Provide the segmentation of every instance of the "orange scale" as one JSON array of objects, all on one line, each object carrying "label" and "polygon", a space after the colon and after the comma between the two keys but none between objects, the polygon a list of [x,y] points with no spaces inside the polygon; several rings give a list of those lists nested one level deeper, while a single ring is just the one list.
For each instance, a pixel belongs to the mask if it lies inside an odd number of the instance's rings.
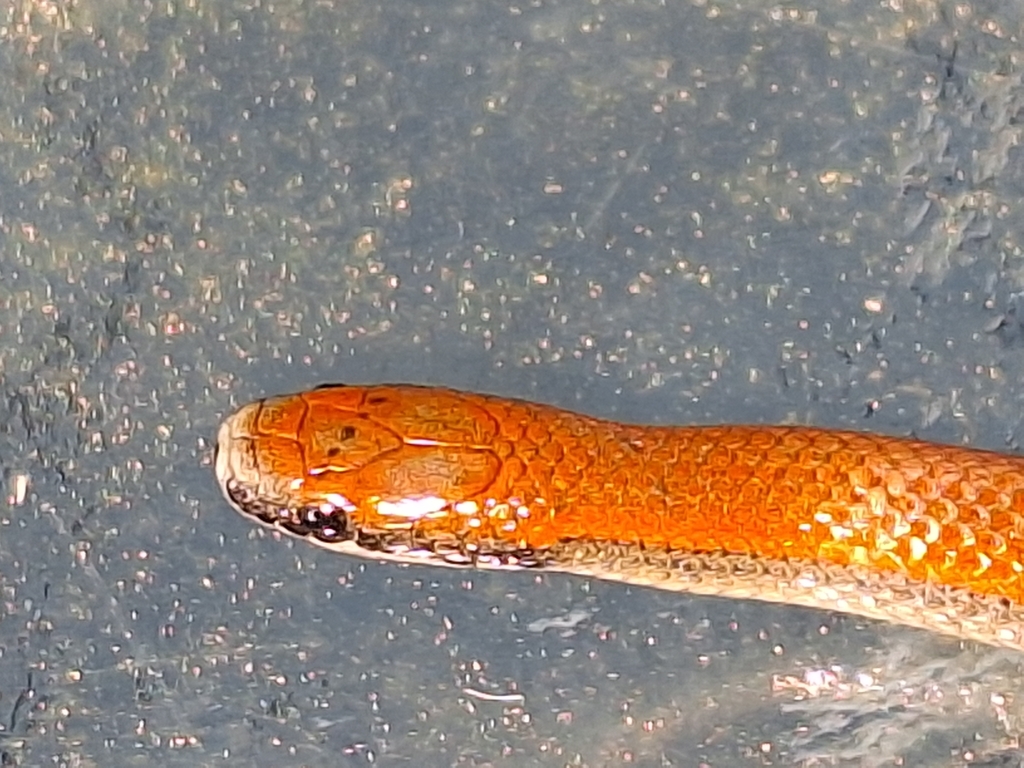
[{"label": "orange scale", "polygon": [[890,496],[897,497],[904,495],[907,491],[907,481],[905,476],[899,471],[891,469],[885,472],[882,480],[882,484]]},{"label": "orange scale", "polygon": [[307,475],[301,448],[295,440],[286,437],[264,436],[253,442],[254,452],[261,474],[278,476],[288,481],[300,479]]},{"label": "orange scale", "polygon": [[523,439],[535,445],[545,445],[551,442],[551,432],[549,426],[545,421],[538,419],[530,419],[521,430]]},{"label": "orange scale", "polygon": [[999,490],[989,485],[981,487],[981,490],[977,493],[976,500],[978,504],[989,508],[998,506],[1001,502],[1001,498],[1005,494],[1001,494]]},{"label": "orange scale", "polygon": [[773,449],[778,448],[785,450],[785,443],[788,436],[777,431],[766,429],[763,430],[753,429],[745,443],[753,453],[768,452]]},{"label": "orange scale", "polygon": [[726,470],[733,466],[733,454],[726,445],[721,445],[708,452],[705,461],[706,466],[715,470],[719,473],[724,470]]},{"label": "orange scale", "polygon": [[915,492],[926,502],[933,502],[941,497],[942,492],[937,481],[931,477],[921,477],[915,484]]},{"label": "orange scale", "polygon": [[382,457],[363,468],[359,473],[360,480],[370,488],[377,489],[381,498],[393,500],[434,496],[456,503],[477,498],[491,486],[500,469],[497,458],[492,453],[455,447],[407,447]]},{"label": "orange scale", "polygon": [[341,385],[328,385],[298,395],[311,409],[320,407],[346,411],[354,413],[360,410],[368,391],[365,387]]},{"label": "orange scale", "polygon": [[853,455],[870,456],[877,455],[881,446],[885,444],[885,437],[880,440],[878,436],[855,432],[838,432],[829,435],[839,443],[836,450],[838,455]]},{"label": "orange scale", "polygon": [[537,485],[528,474],[528,465],[518,458],[514,457],[502,460],[498,463],[492,481],[482,493],[493,492],[500,496],[502,501],[506,501],[516,498],[526,498],[535,495]]},{"label": "orange scale", "polygon": [[415,398],[397,396],[393,389],[384,387],[368,390],[361,411],[400,435],[407,441],[423,440],[474,446],[485,446],[494,441],[500,431],[499,425],[482,404],[454,396],[446,391],[423,390],[421,397]]},{"label": "orange scale", "polygon": [[[739,429],[732,427],[723,427],[715,429],[717,435],[713,440],[714,444],[725,451],[730,455],[736,452],[745,452],[751,441],[752,436],[749,430]],[[765,438],[773,443],[777,442],[779,432],[772,434],[767,434]]]},{"label": "orange scale", "polygon": [[360,490],[361,487],[357,480],[356,473],[327,471],[319,474],[305,476],[300,492],[306,503],[319,504],[326,500],[329,495],[335,495],[349,500],[354,503],[363,501],[369,495]]},{"label": "orange scale", "polygon": [[357,469],[383,456],[400,449],[403,443],[400,437],[393,432],[356,414],[320,406],[310,409],[308,418],[304,421],[299,437],[310,472],[327,470],[346,471]]},{"label": "orange scale", "polygon": [[633,521],[630,532],[635,538],[630,540],[640,544],[646,544],[656,546],[664,545],[667,537],[666,532],[670,525],[665,516],[656,510],[645,508],[641,506],[627,507],[624,511]]},{"label": "orange scale", "polygon": [[[902,443],[890,441],[886,446],[886,451],[889,461],[901,464],[905,462],[912,462],[917,460],[919,455],[920,450],[919,446],[912,443]],[[882,441],[875,438],[876,449]]]},{"label": "orange scale", "polygon": [[727,481],[739,487],[750,480],[754,475],[755,469],[750,466],[738,463],[733,463],[725,468],[724,475]]},{"label": "orange scale", "polygon": [[792,463],[792,455],[787,447],[780,445],[771,447],[762,453],[750,453],[747,459],[763,467],[775,467],[784,468],[789,467]]},{"label": "orange scale", "polygon": [[303,398],[292,396],[268,398],[262,401],[255,423],[255,431],[262,435],[285,437],[296,439],[300,425],[307,412],[307,406]]},{"label": "orange scale", "polygon": [[559,473],[563,478],[574,482],[578,481],[579,473],[591,464],[592,460],[586,445],[581,444],[563,445],[564,454],[564,458],[562,462],[558,467]]},{"label": "orange scale", "polygon": [[807,440],[807,445],[804,451],[812,455],[819,457],[824,460],[830,460],[835,453],[846,448],[844,440],[846,433],[825,430],[813,428],[787,427],[787,431],[804,435]]},{"label": "orange scale", "polygon": [[798,454],[803,452],[811,446],[815,444],[820,437],[820,433],[816,430],[803,430],[791,428],[779,429],[780,437],[777,444],[781,447],[784,448],[791,454]]},{"label": "orange scale", "polygon": [[556,441],[548,441],[536,447],[537,454],[537,458],[550,467],[548,468],[555,469],[565,456],[565,451],[562,445]]},{"label": "orange scale", "polygon": [[523,478],[525,482],[529,483],[534,491],[542,493],[552,485],[556,468],[549,463],[544,461],[530,461],[524,465],[524,470]]},{"label": "orange scale", "polygon": [[908,483],[916,484],[921,483],[931,478],[930,472],[930,468],[926,462],[922,461],[920,457],[916,457],[903,461],[898,464],[899,471],[906,477]]},{"label": "orange scale", "polygon": [[816,445],[812,445],[800,453],[800,464],[808,469],[817,470],[830,466],[830,457],[827,451],[823,450]]},{"label": "orange scale", "polygon": [[[553,520],[543,521],[532,520],[526,525],[527,529],[532,531],[545,530],[559,540],[576,540],[600,536],[608,533],[608,525],[602,526],[601,517],[590,514],[584,515],[560,512],[556,514]],[[543,526],[537,524],[542,522]]]}]

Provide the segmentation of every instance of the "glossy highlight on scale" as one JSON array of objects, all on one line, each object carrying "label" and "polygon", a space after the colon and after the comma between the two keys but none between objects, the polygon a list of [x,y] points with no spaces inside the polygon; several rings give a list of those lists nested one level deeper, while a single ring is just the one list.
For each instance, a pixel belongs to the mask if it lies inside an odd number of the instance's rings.
[{"label": "glossy highlight on scale", "polygon": [[961,638],[1024,651],[1024,457],[872,434],[788,426],[644,426],[615,423],[529,402],[439,388],[406,385],[332,386],[247,404],[226,418],[219,430],[215,466],[218,482],[232,507],[259,522],[338,552],[400,562],[493,568],[536,568],[683,592],[785,603],[844,612],[928,629]]}]

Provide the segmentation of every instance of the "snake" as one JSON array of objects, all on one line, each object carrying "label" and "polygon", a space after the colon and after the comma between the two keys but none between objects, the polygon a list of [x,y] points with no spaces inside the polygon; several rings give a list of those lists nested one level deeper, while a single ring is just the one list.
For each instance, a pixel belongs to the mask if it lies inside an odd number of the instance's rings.
[{"label": "snake", "polygon": [[802,606],[919,628],[992,646],[1024,650],[1024,457],[880,434],[799,426],[750,425],[668,426],[618,423],[538,403],[431,386],[383,385],[332,385],[248,403],[229,414],[219,426],[213,463],[217,481],[229,504],[248,519],[336,552],[394,562],[494,569],[536,569],[685,593]]}]

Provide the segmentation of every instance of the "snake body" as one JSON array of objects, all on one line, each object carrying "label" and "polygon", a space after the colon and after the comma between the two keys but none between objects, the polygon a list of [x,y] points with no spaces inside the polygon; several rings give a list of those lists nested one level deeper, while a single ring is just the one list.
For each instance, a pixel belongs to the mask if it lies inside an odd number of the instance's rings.
[{"label": "snake body", "polygon": [[601,420],[544,405],[446,389],[404,385],[336,386],[249,403],[226,418],[219,430],[215,466],[220,485],[229,503],[246,516],[329,549],[385,560],[498,568],[538,568],[684,592],[771,601],[834,610],[928,629],[981,642],[1024,650],[1024,457],[871,434],[787,426],[639,426]]}]

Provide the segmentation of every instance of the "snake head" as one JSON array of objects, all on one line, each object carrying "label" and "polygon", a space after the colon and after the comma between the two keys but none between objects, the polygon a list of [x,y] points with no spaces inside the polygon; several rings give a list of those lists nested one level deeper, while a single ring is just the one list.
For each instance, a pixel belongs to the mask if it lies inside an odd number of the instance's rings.
[{"label": "snake head", "polygon": [[504,468],[498,451],[494,450],[496,428],[486,412],[476,413],[442,395],[425,396],[423,388],[407,387],[406,397],[395,397],[395,388],[335,387],[289,396],[270,398],[243,406],[225,419],[218,432],[215,465],[216,476],[225,498],[238,512],[271,527],[337,550],[351,543],[372,551],[444,551],[448,556],[479,551],[475,540],[491,526],[507,525],[508,503],[497,508],[488,493]]}]

